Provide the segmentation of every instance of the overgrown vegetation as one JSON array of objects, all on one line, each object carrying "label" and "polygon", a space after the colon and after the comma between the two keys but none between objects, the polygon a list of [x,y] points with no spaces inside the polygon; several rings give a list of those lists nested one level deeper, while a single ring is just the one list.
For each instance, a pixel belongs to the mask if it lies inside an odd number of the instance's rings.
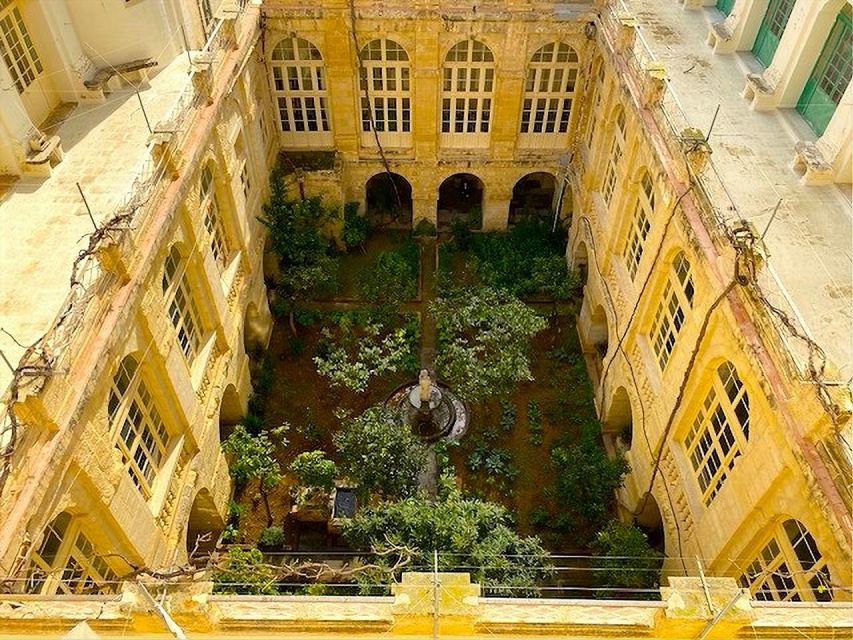
[{"label": "overgrown vegetation", "polygon": [[304,486],[329,490],[333,488],[337,474],[337,467],[334,461],[328,459],[324,451],[320,450],[299,453],[290,464],[290,469],[295,475],[299,483]]},{"label": "overgrown vegetation", "polygon": [[296,333],[294,313],[300,303],[330,292],[336,288],[338,263],[331,237],[323,232],[332,220],[337,219],[338,211],[323,205],[319,197],[296,201],[288,199],[279,169],[272,172],[270,200],[263,206],[263,215],[260,219],[269,229],[267,247],[278,256],[279,270],[273,280],[279,311],[289,314],[292,333]]},{"label": "overgrown vegetation", "polygon": [[403,326],[391,327],[392,321],[397,318],[368,313],[343,312],[329,316],[333,323],[323,327],[321,340],[313,357],[318,373],[328,379],[331,386],[342,386],[355,391],[363,391],[374,377],[401,370],[410,371],[417,367],[416,347],[418,334],[418,323],[410,318]]},{"label": "overgrown vegetation", "polygon": [[[648,599],[655,595],[646,590],[656,589],[659,585],[663,555],[650,547],[646,534],[636,527],[617,520],[611,520],[598,533],[592,545],[593,550],[600,556],[596,560],[596,582],[602,587],[610,589],[616,587],[625,588],[631,598]],[[613,597],[613,593],[605,593],[604,596]]]},{"label": "overgrown vegetation", "polygon": [[341,470],[350,478],[357,482],[362,493],[375,493],[385,498],[407,497],[415,493],[418,486],[418,474],[424,469],[427,458],[427,448],[412,432],[410,427],[404,423],[400,414],[383,406],[377,406],[369,409],[358,417],[348,420],[334,436],[334,444],[339,454]]},{"label": "overgrown vegetation", "polygon": [[458,571],[460,566],[471,572],[473,581],[481,583],[492,594],[517,596],[536,594],[535,586],[551,574],[551,566],[546,552],[537,538],[521,536],[514,531],[512,518],[505,508],[497,504],[466,496],[449,482],[445,482],[436,501],[420,494],[395,502],[384,502],[363,511],[345,525],[344,532],[346,539],[355,546],[365,548],[390,542],[405,545],[415,553],[415,564],[430,566],[433,562],[433,550],[440,550],[438,561],[440,571]]},{"label": "overgrown vegetation", "polygon": [[546,321],[527,305],[505,291],[484,287],[469,289],[457,289],[433,301],[430,309],[436,320],[438,335],[438,353],[436,357],[436,368],[441,378],[449,383],[461,397],[467,400],[477,400],[510,391],[516,382],[532,380],[528,350],[530,339],[546,327]]},{"label": "overgrown vegetation", "polygon": [[401,246],[394,250],[382,252],[378,255],[373,267],[362,275],[360,283],[360,291],[362,298],[370,302],[398,306],[401,302],[415,298],[418,292],[419,250],[417,243],[409,236]]},{"label": "overgrown vegetation", "polygon": [[[242,487],[252,480],[257,480],[260,493],[264,501],[269,527],[274,522],[267,493],[282,481],[281,467],[273,456],[274,447],[268,433],[251,434],[241,425],[237,425],[231,435],[222,444],[223,451],[230,457],[229,471],[237,487]],[[280,428],[275,435],[279,435],[286,430],[286,425]],[[282,436],[280,443],[286,447],[286,441]]]}]

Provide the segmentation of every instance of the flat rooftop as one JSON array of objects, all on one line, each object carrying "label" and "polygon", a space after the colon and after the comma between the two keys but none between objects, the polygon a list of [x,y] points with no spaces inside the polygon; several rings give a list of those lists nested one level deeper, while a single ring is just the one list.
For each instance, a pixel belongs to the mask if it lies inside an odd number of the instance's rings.
[{"label": "flat rooftop", "polygon": [[813,339],[825,350],[830,361],[840,370],[839,380],[848,382],[853,374],[853,344],[853,263],[851,259],[851,185],[803,186],[790,167],[796,141],[817,138],[793,108],[756,113],[741,96],[747,74],[763,70],[749,51],[715,56],[705,40],[711,24],[725,18],[716,8],[686,9],[675,0],[626,0],[626,5],[639,21],[640,31],[656,57],[666,66],[672,88],[692,125],[707,133],[717,105],[721,108],[709,141],[713,150],[712,159],[741,216],[751,222],[760,234],[766,227],[776,203],[782,198],[782,205],[765,238],[770,263]]},{"label": "flat rooftop", "polygon": [[[74,107],[64,105],[56,112],[59,122],[48,129],[60,136],[65,156],[48,179],[26,177],[0,188],[0,317],[0,326],[14,336],[15,340],[0,332],[0,350],[14,366],[25,350],[14,341],[29,346],[44,334],[52,324],[69,292],[72,265],[79,251],[85,248],[93,226],[76,185],[80,183],[97,223],[110,218],[129,191],[135,178],[150,155],[147,144],[150,134],[138,99],[132,86],[109,94],[103,104],[81,104]],[[149,84],[138,89],[152,128],[169,114],[187,83],[189,64],[184,53],[165,66],[154,70]],[[11,382],[11,371],[0,362],[0,395]]]}]

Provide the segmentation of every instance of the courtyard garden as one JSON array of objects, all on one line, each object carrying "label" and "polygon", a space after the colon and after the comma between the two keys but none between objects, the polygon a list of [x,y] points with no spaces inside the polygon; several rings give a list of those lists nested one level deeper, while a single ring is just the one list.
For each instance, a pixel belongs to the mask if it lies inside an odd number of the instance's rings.
[{"label": "courtyard garden", "polygon": [[[564,229],[532,216],[503,233],[474,233],[461,218],[439,235],[426,223],[409,232],[371,223],[352,204],[340,209],[318,199],[289,201],[277,173],[263,219],[269,230],[268,248],[277,266],[268,276],[269,299],[276,320],[268,349],[251,354],[253,392],[247,414],[223,442],[235,488],[214,580],[220,593],[385,593],[404,570],[468,571],[491,595],[528,596],[559,594],[611,597],[626,589],[652,592],[659,578],[660,554],[649,546],[644,532],[615,518],[614,493],[629,470],[624,459],[606,455],[575,325],[582,290],[577,275],[566,269]],[[412,415],[431,420],[433,398],[455,397],[464,408],[463,432],[431,440],[417,436],[404,411],[387,399],[398,389],[403,399],[421,396]]]}]

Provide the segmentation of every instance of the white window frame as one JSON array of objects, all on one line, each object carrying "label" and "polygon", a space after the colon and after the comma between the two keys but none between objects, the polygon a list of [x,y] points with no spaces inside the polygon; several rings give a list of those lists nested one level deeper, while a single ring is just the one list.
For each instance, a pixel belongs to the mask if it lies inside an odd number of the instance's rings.
[{"label": "white window frame", "polygon": [[412,81],[411,66],[408,54],[398,42],[390,39],[382,38],[372,40],[363,46],[360,53],[361,67],[359,78],[360,116],[362,131],[362,145],[368,147],[376,147],[376,137],[372,131],[371,120],[376,123],[376,132],[383,147],[410,147],[412,143],[412,116],[413,108],[411,90]]},{"label": "white window frame", "polygon": [[684,446],[699,486],[704,504],[708,506],[719,493],[728,476],[748,442],[751,412],[749,395],[734,365],[725,360],[715,371],[711,386],[685,440]]},{"label": "white window frame", "polygon": [[35,81],[43,71],[43,67],[19,8],[12,0],[0,0],[0,56],[4,61],[19,94],[23,94]]},{"label": "white window frame", "polygon": [[467,39],[456,44],[447,52],[442,70],[442,86],[439,116],[439,128],[442,146],[453,148],[488,148],[494,108],[494,91],[496,79],[496,71],[493,52],[485,43],[474,39]]},{"label": "white window frame", "polygon": [[200,180],[200,205],[202,213],[202,222],[208,235],[210,251],[221,275],[225,270],[231,258],[231,251],[227,235],[225,231],[215,191],[215,179],[209,164],[202,169]]},{"label": "white window frame", "polygon": [[692,307],[695,291],[690,263],[683,252],[678,252],[668,272],[661,299],[655,313],[650,334],[654,351],[661,371],[665,370],[676,344],[678,336],[686,320],[686,314]]},{"label": "white window frame", "polygon": [[[61,512],[43,530],[39,546],[32,551],[30,558],[30,567],[27,578],[26,591],[33,593],[50,594],[59,593],[67,595],[74,594],[105,594],[118,592],[118,576],[108,562],[95,552],[95,547],[83,531],[80,517],[76,518],[67,512]],[[46,557],[46,548],[49,540],[55,541],[55,547],[50,558]],[[66,522],[60,523],[60,518]]]},{"label": "white window frame", "polygon": [[635,280],[642,257],[646,240],[651,228],[651,221],[654,216],[655,198],[653,182],[648,172],[644,172],[640,181],[640,186],[624,253],[628,272],[632,280]]},{"label": "white window frame", "polygon": [[171,438],[141,371],[142,367],[132,356],[127,356],[121,363],[111,382],[108,405],[108,413],[113,443],[121,454],[124,465],[134,483],[146,499],[152,496],[154,482],[168,455]]},{"label": "white window frame", "polygon": [[187,274],[188,260],[182,256],[177,247],[173,246],[164,262],[163,277],[162,282],[165,305],[167,313],[176,332],[178,343],[187,362],[191,366],[200,349],[203,327],[193,297]]},{"label": "white window frame", "polygon": [[324,61],[318,48],[307,40],[296,36],[289,36],[279,41],[272,50],[270,63],[272,96],[278,115],[280,134],[285,145],[297,147],[327,147],[333,145]]},{"label": "white window frame", "polygon": [[609,152],[601,189],[602,196],[607,207],[611,205],[616,188],[620,163],[624,150],[626,138],[625,121],[624,111],[620,108],[615,119],[614,135]]},{"label": "white window frame", "polygon": [[739,585],[750,590],[756,600],[769,601],[828,601],[833,599],[830,570],[814,538],[802,522],[794,518],[778,522],[774,532],[753,561],[739,577]]},{"label": "white window frame", "polygon": [[551,42],[539,48],[533,55],[529,63],[525,82],[518,142],[520,147],[547,148],[559,148],[566,144],[572,118],[572,109],[579,72],[579,59],[576,51],[567,44],[559,42]]}]

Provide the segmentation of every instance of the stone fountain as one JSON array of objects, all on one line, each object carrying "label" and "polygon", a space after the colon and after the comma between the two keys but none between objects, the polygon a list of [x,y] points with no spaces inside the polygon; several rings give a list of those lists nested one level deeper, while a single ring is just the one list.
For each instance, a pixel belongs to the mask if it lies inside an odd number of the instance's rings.
[{"label": "stone fountain", "polygon": [[424,441],[430,443],[443,439],[454,440],[459,439],[468,428],[468,411],[464,404],[444,385],[434,380],[427,369],[422,369],[417,382],[405,384],[393,392],[386,402],[387,406],[398,409],[402,414],[414,433]]}]

